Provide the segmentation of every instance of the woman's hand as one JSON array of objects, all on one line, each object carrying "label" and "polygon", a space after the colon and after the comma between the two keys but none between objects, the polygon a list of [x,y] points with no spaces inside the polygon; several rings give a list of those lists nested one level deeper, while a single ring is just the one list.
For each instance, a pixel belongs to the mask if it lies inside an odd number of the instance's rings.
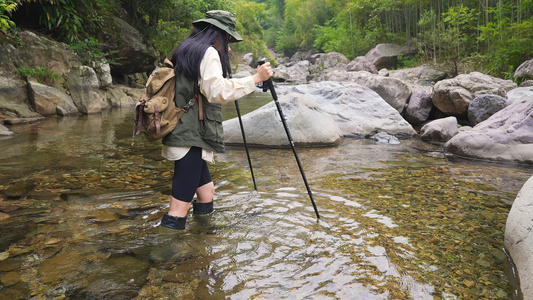
[{"label": "woman's hand", "polygon": [[256,85],[267,80],[272,77],[273,73],[272,68],[271,70],[270,62],[267,62],[262,65],[258,66],[257,71],[257,73],[253,75],[254,82]]}]

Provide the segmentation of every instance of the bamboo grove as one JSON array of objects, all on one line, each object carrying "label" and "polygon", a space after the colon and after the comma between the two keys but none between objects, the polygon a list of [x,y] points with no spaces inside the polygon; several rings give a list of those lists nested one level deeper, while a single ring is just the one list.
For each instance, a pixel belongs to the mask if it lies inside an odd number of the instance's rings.
[{"label": "bamboo grove", "polygon": [[4,36],[16,36],[16,31],[22,28],[37,30],[68,43],[74,43],[96,36],[107,16],[121,16],[134,26],[163,54],[167,54],[187,36],[192,20],[202,17],[206,10],[217,9],[230,10],[237,15],[238,29],[246,40],[232,48],[237,52],[252,52],[256,58],[270,55],[265,46],[281,55],[290,56],[299,51],[329,52],[334,51],[342,53],[351,59],[364,54],[378,43],[412,44],[418,48],[418,56],[400,59],[404,66],[426,63],[438,64],[452,74],[475,70],[510,79],[514,71],[523,61],[533,58],[533,0],[285,0],[128,0],[5,0],[0,3],[0,30]]}]

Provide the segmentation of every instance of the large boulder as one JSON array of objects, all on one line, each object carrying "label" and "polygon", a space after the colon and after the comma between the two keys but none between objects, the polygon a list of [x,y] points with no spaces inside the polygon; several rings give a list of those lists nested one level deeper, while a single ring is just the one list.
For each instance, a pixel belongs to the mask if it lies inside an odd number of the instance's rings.
[{"label": "large boulder", "polygon": [[470,104],[468,110],[468,118],[470,126],[474,126],[489,118],[491,116],[504,108],[508,105],[507,99],[501,96],[495,95],[485,94],[476,97]]},{"label": "large boulder", "polygon": [[71,97],[59,89],[41,84],[33,81],[29,81],[29,99],[35,111],[44,116],[48,116],[58,114],[59,109],[61,115],[73,114],[78,113],[78,109],[74,103]]},{"label": "large boulder", "polygon": [[446,72],[440,70],[432,66],[428,65],[423,65],[418,67],[395,70],[389,72],[389,77],[400,79],[400,80],[418,84],[423,85],[431,85],[446,78],[447,76]]},{"label": "large boulder", "polygon": [[457,119],[454,117],[448,117],[446,118],[438,119],[430,122],[426,124],[421,128],[420,137],[423,140],[432,140],[446,142],[459,133]]},{"label": "large boulder", "polygon": [[108,57],[116,61],[119,65],[113,65],[111,69],[116,72],[123,74],[129,74],[149,72],[155,69],[157,60],[159,61],[159,52],[149,44],[136,29],[123,20],[117,17],[105,18],[105,25],[100,32],[98,38],[105,45],[103,51],[112,53]]},{"label": "large boulder", "polygon": [[309,57],[310,67],[309,66],[310,79],[314,81],[324,81],[324,75],[329,72],[336,71],[346,71],[346,65],[350,62],[343,54],[336,52],[330,52],[328,53],[320,53],[314,54]]},{"label": "large boulder", "polygon": [[13,45],[9,44],[0,44],[0,53],[4,54],[0,56],[0,77],[15,78],[20,79],[19,75],[16,71],[18,58],[18,51]]},{"label": "large boulder", "polygon": [[369,51],[365,56],[368,60],[372,62],[378,70],[383,68],[392,69],[397,67],[398,56],[404,55],[408,55],[413,54],[415,50],[414,47],[396,45],[394,44],[386,43],[384,44],[379,44],[374,48]]},{"label": "large boulder", "polygon": [[533,86],[523,86],[525,87],[520,87],[510,90],[507,94],[508,102],[511,103],[515,102],[515,101],[523,99],[530,96],[533,96]]},{"label": "large boulder", "polygon": [[360,56],[358,57],[357,57],[349,63],[346,67],[347,71],[365,71],[369,72],[373,74],[378,74],[378,71],[374,64],[367,58],[364,56]]},{"label": "large boulder", "polygon": [[491,116],[490,118],[480,123],[468,131],[461,132],[446,143],[444,148],[445,152],[461,156],[496,161],[503,161],[533,164],[533,96],[515,102]]},{"label": "large boulder", "polygon": [[419,89],[415,89],[412,93],[407,107],[404,114],[404,118],[411,124],[418,124],[424,122],[428,119],[430,114],[433,107],[431,96],[423,90]]},{"label": "large boulder", "polygon": [[0,114],[12,117],[25,118],[36,117],[40,115],[32,110],[28,104],[27,100],[28,96],[27,89],[27,82],[23,81],[23,80],[5,77],[0,77]]},{"label": "large boulder", "polygon": [[305,85],[289,86],[280,87],[279,91],[281,95],[293,92],[304,94],[317,102],[323,110],[330,114],[339,125],[340,128],[345,136],[355,136],[362,137],[371,136],[381,132],[385,132],[392,135],[405,136],[414,136],[416,132],[409,123],[402,118],[398,111],[391,107],[380,95],[368,88],[352,82],[344,82],[325,81]]},{"label": "large boulder", "polygon": [[520,80],[533,79],[533,59],[524,62],[517,68],[514,74],[515,77]]},{"label": "large boulder", "polygon": [[522,299],[533,299],[533,207],[533,176],[522,187],[513,203],[507,218],[504,244],[516,267],[520,284],[520,291],[522,295]]},{"label": "large boulder", "polygon": [[141,98],[135,98],[127,94],[130,88],[118,85],[101,92],[102,96],[106,99],[110,106],[115,108],[122,107],[130,107],[135,106],[136,102]]},{"label": "large boulder", "polygon": [[[340,144],[344,137],[338,125],[329,114],[323,111],[316,102],[302,94],[296,93],[292,93],[280,98],[279,102],[288,127],[295,144],[303,146],[335,146]],[[242,120],[246,135],[248,145],[253,146],[263,146],[286,147],[290,146],[289,142],[278,112],[274,102],[270,103],[254,111],[242,116]],[[240,126],[238,119],[234,118],[223,122],[225,141],[226,144],[243,144]]]},{"label": "large boulder", "polygon": [[72,68],[67,75],[67,81],[73,101],[81,113],[86,114],[91,114],[100,112],[109,107],[106,101],[99,93],[99,80],[93,68],[82,66],[77,68]]},{"label": "large boulder", "polygon": [[18,66],[29,68],[44,67],[56,73],[63,75],[69,72],[72,67],[78,67],[82,65],[77,54],[67,49],[65,44],[54,41],[29,31],[23,31],[19,33],[21,44],[17,48],[18,58],[17,62]]},{"label": "large boulder", "polygon": [[402,113],[408,101],[411,94],[411,88],[404,82],[398,79],[373,74],[363,71],[356,72],[336,71],[328,72],[327,81],[342,81],[353,82],[366,87],[374,91],[382,97],[386,102],[400,113]]},{"label": "large boulder", "polygon": [[296,64],[290,66],[280,65],[273,69],[274,73],[273,78],[274,81],[279,82],[302,83],[306,83],[309,75],[310,62],[306,60],[297,62]]},{"label": "large boulder", "polygon": [[442,112],[447,115],[456,116],[466,116],[471,101],[476,97],[483,94],[492,94],[506,97],[506,92],[516,88],[516,84],[510,80],[505,80],[497,78],[477,72],[473,72],[469,74],[461,74],[454,78],[440,81],[435,84],[433,92],[433,104]]}]

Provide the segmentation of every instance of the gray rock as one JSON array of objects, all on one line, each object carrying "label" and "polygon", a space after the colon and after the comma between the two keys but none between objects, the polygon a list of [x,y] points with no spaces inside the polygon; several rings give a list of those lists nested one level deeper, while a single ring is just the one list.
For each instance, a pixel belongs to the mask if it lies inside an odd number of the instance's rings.
[{"label": "gray rock", "polygon": [[426,121],[428,118],[433,107],[431,96],[429,94],[422,90],[417,89],[412,92],[408,105],[405,111],[404,117],[409,123],[414,124],[418,124]]},{"label": "gray rock", "polygon": [[524,62],[517,68],[514,74],[515,77],[520,80],[527,79],[533,79],[533,59]]},{"label": "gray rock", "polygon": [[432,121],[426,124],[422,127],[420,132],[422,140],[430,140],[441,141],[446,142],[459,133],[457,119],[454,117],[448,117],[446,118],[440,119]]},{"label": "gray rock", "polygon": [[520,289],[523,299],[533,299],[533,221],[531,217],[533,214],[533,176],[522,187],[513,203],[512,207],[508,215],[505,231],[505,238],[504,243],[517,269],[520,285]]},{"label": "gray rock", "polygon": [[71,97],[59,89],[41,84],[33,81],[28,81],[29,89],[29,99],[33,106],[33,109],[38,113],[44,116],[48,116],[57,114],[57,107],[59,106],[63,109],[62,113],[67,114],[71,114],[78,113],[78,109],[74,103]]},{"label": "gray rock", "polygon": [[0,53],[4,54],[0,56],[0,77],[5,77],[14,79],[15,78],[19,79],[19,74],[15,70],[18,66],[18,51],[14,46],[10,44],[0,43]]},{"label": "gray rock", "polygon": [[[329,114],[323,111],[317,103],[304,95],[297,93],[292,93],[279,98],[279,102],[293,140],[296,145],[310,146],[335,146],[340,144],[343,139],[343,135],[338,125]],[[264,146],[287,147],[291,146],[288,139],[275,104],[272,102],[254,111],[242,116],[242,120],[246,135],[248,145],[253,146]],[[225,143],[230,144],[243,144],[240,126],[237,117],[223,122],[224,129]]]},{"label": "gray rock", "polygon": [[0,136],[10,136],[14,134],[12,131],[11,131],[6,127],[1,124],[0,125]]},{"label": "gray rock", "polygon": [[27,83],[23,80],[4,77],[0,77],[0,114],[6,115],[12,117],[17,117],[24,118],[41,116],[31,109],[28,102]]},{"label": "gray rock", "polygon": [[96,64],[93,68],[95,71],[99,81],[99,85],[100,89],[104,89],[104,90],[109,88],[113,85],[111,71],[110,65],[107,63],[103,64]]},{"label": "gray rock", "polygon": [[497,95],[493,95],[485,94],[476,97],[470,104],[468,110],[468,117],[470,125],[474,126],[489,118],[491,116],[504,108],[509,104],[506,98]]},{"label": "gray rock", "polygon": [[377,145],[378,144],[381,144],[396,145],[400,144],[400,142],[398,138],[389,134],[384,132],[381,132],[371,137],[371,139],[375,141]]},{"label": "gray rock", "polygon": [[309,67],[309,77],[314,81],[324,81],[324,76],[328,76],[324,74],[334,71],[346,71],[347,65],[349,61],[343,54],[335,52],[330,52],[325,54],[321,53],[314,54],[309,57],[310,66]]},{"label": "gray rock", "polygon": [[411,88],[403,81],[393,78],[373,74],[363,71],[355,72],[333,71],[328,74],[328,81],[344,81],[353,82],[371,89],[381,96],[385,101],[400,113],[403,112],[411,94]]},{"label": "gray rock", "polygon": [[66,49],[66,45],[49,39],[29,31],[24,31],[19,34],[21,41],[21,45],[17,47],[18,57],[18,62],[19,66],[29,68],[44,67],[56,73],[64,75],[73,67],[80,67],[82,64],[77,54],[72,51]]},{"label": "gray rock", "polygon": [[94,70],[91,68],[86,66],[82,66],[78,68],[72,68],[67,75],[67,80],[73,101],[80,112],[84,114],[88,114],[97,113],[109,107],[106,101],[99,93],[99,81]]},{"label": "gray rock", "polygon": [[532,87],[533,85],[533,80],[527,80],[523,82],[518,86],[521,87]]},{"label": "gray rock", "polygon": [[365,71],[369,72],[373,74],[378,74],[378,71],[374,64],[364,56],[361,56],[357,57],[353,60],[347,65],[347,71]]},{"label": "gray rock", "polygon": [[523,99],[530,96],[533,96],[533,86],[526,86],[522,87],[523,86],[510,90],[507,94],[508,102],[511,103],[515,102],[515,101]]},{"label": "gray rock", "polygon": [[379,70],[383,68],[387,68],[392,69],[397,67],[397,62],[398,56],[403,55],[408,55],[412,53],[415,49],[411,47],[395,45],[396,44],[385,43],[387,44],[380,44],[375,47],[368,52],[365,57],[373,63],[376,67]]},{"label": "gray rock", "polygon": [[102,95],[107,101],[111,107],[131,107],[135,106],[136,102],[137,102],[138,98],[133,98],[127,94],[124,90],[127,87],[118,86],[114,86],[106,91],[102,91]]},{"label": "gray rock", "polygon": [[274,69],[274,73],[273,80],[276,81],[284,81],[294,83],[306,83],[309,75],[310,62],[306,60],[297,63],[289,67],[281,65]]},{"label": "gray rock", "polygon": [[156,63],[159,59],[159,52],[149,44],[136,29],[120,18],[114,17],[109,18],[105,17],[103,21],[107,24],[102,29],[101,41],[104,46],[102,50],[105,52],[113,52],[108,57],[114,60],[119,64],[112,66],[111,70],[124,74],[132,74],[137,73],[150,72],[155,69]]},{"label": "gray rock", "polygon": [[410,68],[391,71],[389,76],[395,78],[405,81],[414,83],[427,82],[431,83],[433,82],[437,82],[446,78],[447,74],[443,71],[439,70],[432,66],[424,65],[413,68]]},{"label": "gray rock", "polygon": [[493,115],[488,119],[480,123],[469,131],[461,132],[445,144],[445,152],[461,156],[496,161],[500,161],[524,163],[533,163],[533,96],[515,102]]},{"label": "gray rock", "polygon": [[408,122],[378,94],[368,88],[352,82],[344,82],[325,81],[305,85],[291,86],[286,86],[280,89],[281,94],[296,92],[303,94],[313,99],[321,106],[323,110],[329,113],[339,125],[340,128],[345,136],[370,136],[381,132],[385,132],[391,135],[402,136],[412,136],[417,133]]},{"label": "gray rock", "polygon": [[433,104],[442,112],[447,115],[456,116],[462,116],[467,114],[469,105],[474,98],[483,94],[492,94],[506,97],[506,92],[516,88],[516,84],[510,80],[505,80],[497,78],[477,72],[473,72],[469,74],[462,74],[452,79],[443,80],[436,83],[433,90]]}]

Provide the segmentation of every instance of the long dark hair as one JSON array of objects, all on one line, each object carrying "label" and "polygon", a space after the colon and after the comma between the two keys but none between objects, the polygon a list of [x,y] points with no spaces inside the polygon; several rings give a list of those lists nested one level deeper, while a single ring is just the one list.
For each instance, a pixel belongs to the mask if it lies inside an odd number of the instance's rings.
[{"label": "long dark hair", "polygon": [[176,48],[171,58],[171,62],[174,64],[176,76],[182,74],[188,78],[196,81],[200,75],[200,64],[207,49],[215,44],[218,39],[220,39],[221,45],[221,50],[217,49],[222,65],[223,77],[229,77],[231,74],[231,70],[228,52],[228,40],[226,32],[213,25],[206,23],[200,23],[195,25],[186,41]]}]

